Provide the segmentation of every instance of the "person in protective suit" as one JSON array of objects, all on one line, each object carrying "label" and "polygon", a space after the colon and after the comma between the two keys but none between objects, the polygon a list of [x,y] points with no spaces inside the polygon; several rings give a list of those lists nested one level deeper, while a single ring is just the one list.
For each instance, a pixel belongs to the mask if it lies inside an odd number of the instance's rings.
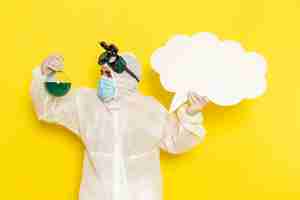
[{"label": "person in protective suit", "polygon": [[173,154],[179,154],[189,150],[201,142],[205,134],[202,125],[202,115],[200,111],[209,101],[205,98],[190,92],[188,101],[182,105],[174,112],[170,114],[154,97],[141,95],[138,91],[137,87],[141,74],[141,68],[135,56],[129,53],[118,55],[118,49],[113,45],[100,44],[106,51],[98,58],[102,75],[99,79],[98,89],[82,88],[73,88],[65,96],[57,97],[50,94],[45,89],[44,82],[49,74],[63,69],[63,57],[59,55],[49,56],[41,65],[34,69],[31,87],[31,94],[35,110],[39,120],[64,126],[75,134],[82,140],[85,147],[83,171],[79,195],[79,200],[162,200],[162,184],[160,168],[160,149]]}]

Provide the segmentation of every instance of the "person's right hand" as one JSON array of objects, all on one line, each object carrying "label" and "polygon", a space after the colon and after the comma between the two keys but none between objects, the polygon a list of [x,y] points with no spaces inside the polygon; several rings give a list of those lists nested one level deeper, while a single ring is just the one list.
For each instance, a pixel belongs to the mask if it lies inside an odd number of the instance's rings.
[{"label": "person's right hand", "polygon": [[41,66],[41,70],[43,75],[49,75],[51,72],[56,71],[62,71],[64,67],[64,59],[62,55],[60,54],[53,54],[49,56],[42,62]]}]

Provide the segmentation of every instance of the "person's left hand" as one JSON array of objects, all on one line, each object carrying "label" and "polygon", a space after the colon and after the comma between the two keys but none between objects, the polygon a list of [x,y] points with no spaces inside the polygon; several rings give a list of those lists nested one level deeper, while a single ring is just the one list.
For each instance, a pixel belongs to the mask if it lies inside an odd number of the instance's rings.
[{"label": "person's left hand", "polygon": [[207,97],[203,97],[193,92],[189,92],[188,97],[188,105],[187,110],[186,110],[188,114],[193,115],[197,114],[199,112],[203,109],[203,107],[209,103],[209,99]]}]

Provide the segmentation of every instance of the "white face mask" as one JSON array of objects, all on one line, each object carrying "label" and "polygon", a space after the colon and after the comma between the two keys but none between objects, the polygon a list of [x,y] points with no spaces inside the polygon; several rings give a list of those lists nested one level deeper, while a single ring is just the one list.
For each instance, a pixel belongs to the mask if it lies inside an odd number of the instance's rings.
[{"label": "white face mask", "polygon": [[99,81],[98,86],[98,97],[103,101],[109,101],[113,99],[116,95],[117,89],[116,81],[114,79],[103,76],[102,77]]}]

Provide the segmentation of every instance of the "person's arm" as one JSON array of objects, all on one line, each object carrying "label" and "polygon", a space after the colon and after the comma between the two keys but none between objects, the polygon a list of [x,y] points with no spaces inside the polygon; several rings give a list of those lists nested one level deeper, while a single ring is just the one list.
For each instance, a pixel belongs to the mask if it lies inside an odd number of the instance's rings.
[{"label": "person's arm", "polygon": [[176,154],[183,153],[191,149],[197,145],[201,143],[204,138],[205,134],[205,130],[202,124],[203,120],[202,114],[200,110],[203,106],[207,104],[207,99],[199,97],[193,96],[195,97],[190,97],[190,103],[186,103],[179,107],[175,112],[168,114],[167,119],[163,128],[163,137],[160,143],[160,148],[169,153]]},{"label": "person's arm", "polygon": [[[69,129],[73,132],[78,135],[80,134],[80,126],[77,105],[76,100],[77,92],[75,89],[71,89],[65,96],[61,97],[57,97],[53,96],[46,91],[45,86],[46,77],[48,73],[56,67],[53,63],[53,59],[57,59],[57,56],[49,56],[43,63],[41,66],[39,66],[33,70],[33,79],[31,83],[30,93],[31,95],[35,111],[37,115],[38,119],[49,123],[53,123],[61,125]],[[50,66],[51,70],[48,70]]]}]

